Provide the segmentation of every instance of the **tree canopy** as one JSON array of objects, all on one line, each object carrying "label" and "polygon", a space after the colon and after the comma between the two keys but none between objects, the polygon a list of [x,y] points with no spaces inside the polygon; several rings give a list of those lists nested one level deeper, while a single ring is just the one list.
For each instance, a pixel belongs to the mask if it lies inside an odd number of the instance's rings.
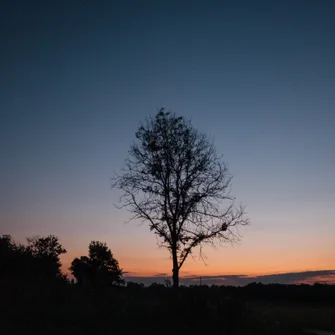
[{"label": "tree canopy", "polygon": [[49,276],[62,277],[63,275],[61,269],[60,255],[65,254],[67,251],[63,248],[59,242],[58,237],[51,235],[45,237],[35,236],[27,239],[28,243],[27,250],[32,256],[36,261],[35,263],[38,268],[43,269],[43,276]]},{"label": "tree canopy", "polygon": [[43,281],[48,282],[61,279],[61,280],[65,280],[65,276],[62,274],[61,269],[60,255],[66,253],[66,251],[59,242],[58,237],[51,235],[44,237],[35,236],[33,237],[27,238],[27,245],[16,243],[10,235],[2,235],[0,238],[0,257],[2,269],[1,274],[3,277],[10,278],[20,278],[25,281],[32,279],[39,282]]},{"label": "tree canopy", "polygon": [[71,264],[70,270],[73,276],[76,278],[79,285],[89,284],[102,286],[111,285],[124,285],[123,273],[117,260],[113,256],[111,251],[105,242],[93,241],[89,244],[89,255],[74,259]]}]

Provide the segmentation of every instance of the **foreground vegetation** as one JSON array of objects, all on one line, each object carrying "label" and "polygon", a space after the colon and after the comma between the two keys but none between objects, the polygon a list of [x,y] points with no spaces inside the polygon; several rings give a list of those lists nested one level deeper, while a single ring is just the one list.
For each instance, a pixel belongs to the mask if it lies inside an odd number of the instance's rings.
[{"label": "foreground vegetation", "polygon": [[[305,328],[312,328],[335,331],[335,287],[324,285],[309,286],[305,285],[292,286],[274,285],[249,285],[245,288],[193,286],[195,287],[181,287],[176,294],[174,288],[168,288],[157,284],[146,287],[136,284],[130,284],[126,287],[113,287],[105,288],[81,287],[75,284],[63,283],[46,284],[41,282],[37,285],[33,283],[9,282],[1,281],[1,334],[19,334],[23,333],[46,334],[188,334],[301,334]],[[282,290],[287,290],[296,294],[279,297],[278,293]]]},{"label": "foreground vegetation", "polygon": [[274,285],[250,284],[244,287],[214,286],[196,286],[173,288],[169,285],[155,284],[145,287],[141,284],[125,281],[120,267],[105,243],[91,241],[87,255],[73,260],[70,270],[77,279],[77,284],[69,281],[61,271],[60,255],[66,252],[55,236],[29,238],[26,245],[15,243],[10,235],[3,235],[0,239],[0,261],[2,265],[0,275],[0,334],[164,334],[292,334],[302,334],[304,329],[309,328],[335,331],[335,286],[319,284],[313,285]]}]

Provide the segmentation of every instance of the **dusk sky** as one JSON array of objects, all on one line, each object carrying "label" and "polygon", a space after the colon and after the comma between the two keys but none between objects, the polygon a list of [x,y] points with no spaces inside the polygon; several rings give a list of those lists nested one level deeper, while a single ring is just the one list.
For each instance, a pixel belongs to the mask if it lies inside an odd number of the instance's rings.
[{"label": "dusk sky", "polygon": [[212,276],[226,275],[253,276],[298,272],[325,270],[335,270],[335,2],[331,0],[313,0],[129,1],[24,1],[6,0],[0,4],[1,45],[0,106],[0,234],[9,234],[22,243],[26,236],[56,234],[68,252],[62,259],[64,272],[74,258],[86,254],[90,240],[106,241],[122,268],[133,276],[171,275],[172,264],[167,251],[157,247],[156,239],[146,224],[124,223],[131,215],[126,211],[115,208],[120,192],[111,188],[110,177],[121,169],[140,122],[163,107],[192,120],[193,125],[214,140],[218,152],[223,154],[233,176],[232,191],[238,202],[245,205],[251,225],[240,229],[241,239],[239,244],[205,249],[206,263],[190,258],[182,268],[181,275]]}]

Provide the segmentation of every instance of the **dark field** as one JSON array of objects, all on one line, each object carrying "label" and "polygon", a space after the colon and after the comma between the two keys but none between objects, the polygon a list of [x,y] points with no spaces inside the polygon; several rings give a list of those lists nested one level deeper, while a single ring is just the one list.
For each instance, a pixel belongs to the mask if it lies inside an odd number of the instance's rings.
[{"label": "dark field", "polygon": [[65,284],[49,286],[32,284],[18,285],[2,282],[1,287],[1,334],[173,334],[302,334],[305,328],[335,331],[335,287],[324,285],[309,286],[305,285],[294,286],[274,285],[259,285],[253,284],[243,288],[225,287],[181,287],[178,294],[171,288],[158,285],[145,288],[135,285],[131,287],[100,289],[82,288],[75,285]]}]

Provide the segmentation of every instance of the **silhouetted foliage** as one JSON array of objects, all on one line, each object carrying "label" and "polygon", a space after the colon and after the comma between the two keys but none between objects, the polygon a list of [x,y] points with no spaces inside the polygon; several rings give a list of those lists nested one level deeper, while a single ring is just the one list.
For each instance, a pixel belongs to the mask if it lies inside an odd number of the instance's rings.
[{"label": "silhouetted foliage", "polygon": [[80,258],[76,258],[72,261],[71,266],[69,269],[70,270],[72,275],[76,278],[77,282],[80,286],[84,285],[91,277],[89,259],[87,256],[81,256]]},{"label": "silhouetted foliage", "polygon": [[4,235],[0,237],[0,255],[2,270],[0,273],[0,277],[8,278],[15,278],[15,280],[25,281],[32,280],[41,282],[45,280],[45,283],[56,280],[65,280],[65,276],[61,273],[61,263],[59,257],[62,254],[66,253],[66,251],[60,244],[57,237],[50,235],[46,237],[37,237],[27,238],[28,244],[27,246],[21,244],[15,243],[10,235]]},{"label": "silhouetted foliage", "polygon": [[135,290],[140,290],[144,289],[144,284],[130,281],[127,281],[126,286],[128,289]]},{"label": "silhouetted foliage", "polygon": [[97,241],[92,241],[89,245],[89,257],[82,256],[73,260],[70,269],[71,273],[75,276],[79,285],[85,285],[90,284],[95,286],[122,285],[124,284],[122,269],[120,269],[118,262],[113,256],[112,251],[106,246],[108,244]]},{"label": "silhouetted foliage", "polygon": [[65,254],[66,250],[63,248],[59,242],[58,237],[52,235],[48,235],[50,236],[44,237],[35,236],[27,239],[28,243],[27,252],[30,253],[35,260],[35,270],[39,272],[39,274],[45,278],[63,278],[63,273],[62,275],[61,268],[60,255]]},{"label": "silhouetted foliage", "polygon": [[[141,125],[136,133],[137,143],[132,144],[122,175],[113,177],[113,187],[117,187],[124,192],[121,198],[124,207],[128,207],[134,215],[132,219],[139,219],[148,222],[151,230],[161,238],[161,246],[166,247],[170,252],[173,264],[173,287],[179,287],[179,271],[187,258],[192,252],[194,248],[199,247],[201,258],[203,245],[207,243],[224,242],[231,242],[236,240],[237,236],[233,229],[239,225],[245,225],[249,222],[244,216],[244,209],[234,207],[234,199],[230,194],[231,175],[221,157],[217,155],[215,148],[206,135],[193,128],[189,121],[161,109],[154,118],[149,118],[145,125]],[[220,207],[226,202],[226,207]]]},{"label": "silhouetted foliage", "polygon": [[15,243],[11,236],[12,235],[2,235],[0,238],[0,258],[1,266],[0,277],[6,277],[18,275],[22,276],[27,266],[26,267],[27,259],[24,263],[25,250],[24,246]]},{"label": "silhouetted foliage", "polygon": [[150,284],[149,287],[151,289],[164,289],[167,287],[163,284],[154,282]]}]

